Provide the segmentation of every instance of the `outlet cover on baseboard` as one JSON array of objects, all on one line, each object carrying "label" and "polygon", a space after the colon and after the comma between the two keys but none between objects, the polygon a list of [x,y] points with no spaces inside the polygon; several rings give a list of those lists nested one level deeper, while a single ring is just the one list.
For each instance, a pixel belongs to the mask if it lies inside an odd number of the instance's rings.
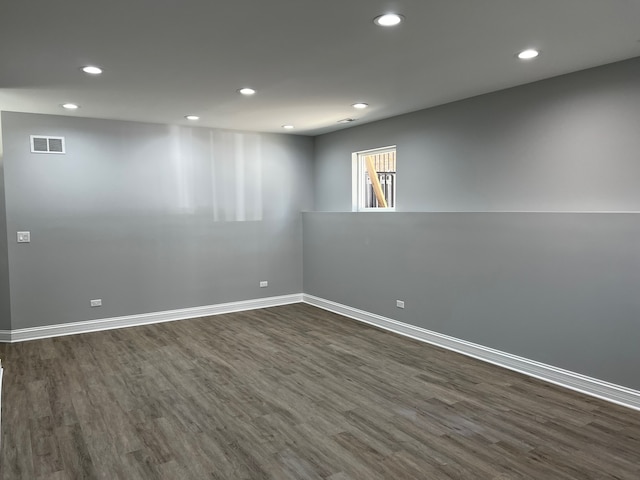
[{"label": "outlet cover on baseboard", "polygon": [[397,300],[396,303],[397,308],[399,308],[404,309],[405,305],[405,302],[400,300]]},{"label": "outlet cover on baseboard", "polygon": [[260,281],[259,285],[261,289],[262,288],[268,287],[268,281]]},{"label": "outlet cover on baseboard", "polygon": [[93,307],[98,307],[102,306],[102,300],[100,299],[94,299],[90,300],[90,306]]}]

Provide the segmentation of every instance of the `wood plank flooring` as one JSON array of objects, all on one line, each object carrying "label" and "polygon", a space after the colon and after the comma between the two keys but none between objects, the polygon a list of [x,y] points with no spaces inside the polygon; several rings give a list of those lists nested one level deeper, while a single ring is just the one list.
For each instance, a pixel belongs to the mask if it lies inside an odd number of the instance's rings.
[{"label": "wood plank flooring", "polygon": [[262,310],[0,346],[5,372],[2,406],[1,480],[153,479],[318,479],[333,480],[420,479],[560,479],[640,479],[640,413],[575,393],[512,372],[352,321],[302,303]]}]

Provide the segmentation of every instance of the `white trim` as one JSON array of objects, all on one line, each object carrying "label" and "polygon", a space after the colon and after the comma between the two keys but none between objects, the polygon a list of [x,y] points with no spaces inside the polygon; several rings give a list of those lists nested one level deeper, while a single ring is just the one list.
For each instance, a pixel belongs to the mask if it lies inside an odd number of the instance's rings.
[{"label": "white trim", "polygon": [[385,317],[307,294],[295,294],[181,309],[55,325],[12,330],[0,330],[0,343],[11,343],[59,336],[93,332],[187,319],[270,307],[303,302],[389,331],[453,351],[554,384],[633,409],[640,410],[640,391],[607,382],[549,365],[404,323]]},{"label": "white trim", "polygon": [[86,321],[5,331],[0,331],[0,342],[10,343],[68,335],[92,332],[173,321],[257,309],[302,302],[302,294],[292,294],[287,295],[212,305],[188,308],[160,312],[156,312]]},{"label": "white trim", "polygon": [[385,150],[389,151],[393,150],[397,148],[397,144],[392,144],[390,145],[362,150],[353,153],[357,155],[364,154],[377,153],[385,151]]},{"label": "white trim", "polygon": [[[30,141],[31,153],[40,154],[66,154],[65,137],[58,136],[38,135],[30,135]],[[47,139],[47,151],[41,151],[35,150],[34,141],[37,138]],[[53,139],[62,141],[61,142],[62,151],[59,152],[50,150],[49,141],[49,140]]]},{"label": "white trim", "polygon": [[362,207],[358,212],[358,213],[377,212],[396,212],[396,211],[395,207]]},{"label": "white trim", "polygon": [[640,410],[640,391],[621,386],[521,357],[411,325],[378,315],[307,294],[303,294],[303,302],[402,335],[447,349],[551,383],[636,410]]},{"label": "white trim", "polygon": [[365,200],[364,171],[364,157],[369,154],[392,152],[397,152],[397,145],[390,145],[388,146],[358,151],[352,153],[352,212],[395,212],[395,189],[394,192],[394,207],[364,207]]},{"label": "white trim", "polygon": [[352,155],[352,212],[359,212],[359,190],[360,192],[359,183],[359,156],[358,152],[353,152]]}]

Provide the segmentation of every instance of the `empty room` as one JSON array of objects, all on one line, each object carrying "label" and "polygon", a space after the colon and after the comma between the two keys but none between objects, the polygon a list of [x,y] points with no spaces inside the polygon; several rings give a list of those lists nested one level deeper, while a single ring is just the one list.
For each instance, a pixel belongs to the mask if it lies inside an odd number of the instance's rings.
[{"label": "empty room", "polygon": [[640,479],[640,4],[634,0],[349,0],[145,0],[108,2],[23,0],[0,5],[0,480],[154,479],[279,480],[636,480]]}]

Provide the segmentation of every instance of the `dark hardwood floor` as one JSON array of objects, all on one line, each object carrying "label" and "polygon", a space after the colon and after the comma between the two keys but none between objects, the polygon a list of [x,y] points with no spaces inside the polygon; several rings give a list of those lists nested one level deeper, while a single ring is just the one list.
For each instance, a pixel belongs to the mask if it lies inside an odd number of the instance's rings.
[{"label": "dark hardwood floor", "polygon": [[0,346],[5,372],[2,405],[2,443],[0,479],[234,479],[326,479],[331,480],[436,479],[640,479],[640,413],[565,390],[512,372],[352,321],[303,304]]}]

